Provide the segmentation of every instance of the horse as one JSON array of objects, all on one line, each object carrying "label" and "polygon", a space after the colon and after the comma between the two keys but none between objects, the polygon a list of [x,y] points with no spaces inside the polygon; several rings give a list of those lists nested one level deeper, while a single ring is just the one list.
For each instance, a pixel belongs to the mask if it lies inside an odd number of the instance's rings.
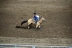
[{"label": "horse", "polygon": [[45,21],[45,18],[43,17],[36,23],[35,22],[33,18],[31,18],[29,19],[22,22],[21,21],[21,26],[25,23],[27,22],[28,24],[28,30],[32,24],[36,24],[36,26],[36,28],[40,28],[42,26],[40,26],[43,21]]}]

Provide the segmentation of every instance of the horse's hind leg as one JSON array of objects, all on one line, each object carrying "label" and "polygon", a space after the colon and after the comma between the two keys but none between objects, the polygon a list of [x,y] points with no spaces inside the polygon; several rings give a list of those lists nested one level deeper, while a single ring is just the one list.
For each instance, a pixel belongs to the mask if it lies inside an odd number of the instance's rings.
[{"label": "horse's hind leg", "polygon": [[32,24],[28,22],[28,30],[30,28],[30,24]]},{"label": "horse's hind leg", "polygon": [[30,27],[31,26],[28,26],[28,30]]},{"label": "horse's hind leg", "polygon": [[32,23],[30,24],[28,24],[28,30],[30,28]]}]

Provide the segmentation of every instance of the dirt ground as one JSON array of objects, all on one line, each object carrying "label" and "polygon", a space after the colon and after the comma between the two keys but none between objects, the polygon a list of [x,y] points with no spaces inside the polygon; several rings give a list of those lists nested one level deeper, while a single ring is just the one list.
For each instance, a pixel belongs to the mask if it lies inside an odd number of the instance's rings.
[{"label": "dirt ground", "polygon": [[[32,0],[0,0],[0,36],[3,37],[17,37],[32,38],[72,38],[72,0],[34,0],[36,1]],[[45,17],[46,21],[47,22],[43,22],[41,25],[41,30],[36,30],[35,27],[30,29],[28,29],[26,28],[27,24],[28,23],[23,24],[23,27],[22,28],[16,28],[16,26],[19,26],[20,27],[20,23],[24,20],[26,20],[33,17],[33,12],[34,12],[36,11],[38,15]]]}]

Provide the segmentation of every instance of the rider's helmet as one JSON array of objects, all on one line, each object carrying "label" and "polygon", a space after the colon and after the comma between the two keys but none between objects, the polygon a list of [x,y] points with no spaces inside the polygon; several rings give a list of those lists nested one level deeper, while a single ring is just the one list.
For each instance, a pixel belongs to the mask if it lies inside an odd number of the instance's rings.
[{"label": "rider's helmet", "polygon": [[36,14],[36,12],[33,13]]}]

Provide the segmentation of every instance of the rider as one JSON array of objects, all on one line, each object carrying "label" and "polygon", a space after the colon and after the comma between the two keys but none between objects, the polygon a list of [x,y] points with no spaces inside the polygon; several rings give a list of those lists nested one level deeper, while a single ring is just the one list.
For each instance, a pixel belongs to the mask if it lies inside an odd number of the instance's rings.
[{"label": "rider", "polygon": [[37,12],[34,12],[34,20],[36,24],[38,22],[40,17],[38,17],[40,16],[35,13]]}]

